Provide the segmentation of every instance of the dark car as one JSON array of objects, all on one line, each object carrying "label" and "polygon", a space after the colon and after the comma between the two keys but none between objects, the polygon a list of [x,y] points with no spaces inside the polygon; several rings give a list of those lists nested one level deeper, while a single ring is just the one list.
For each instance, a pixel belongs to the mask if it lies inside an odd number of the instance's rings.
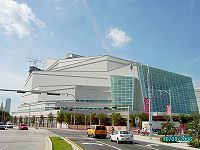
[{"label": "dark car", "polygon": [[5,130],[6,127],[3,122],[0,122],[0,130]]},{"label": "dark car", "polygon": [[19,130],[28,130],[28,125],[24,124],[20,124],[19,126]]}]

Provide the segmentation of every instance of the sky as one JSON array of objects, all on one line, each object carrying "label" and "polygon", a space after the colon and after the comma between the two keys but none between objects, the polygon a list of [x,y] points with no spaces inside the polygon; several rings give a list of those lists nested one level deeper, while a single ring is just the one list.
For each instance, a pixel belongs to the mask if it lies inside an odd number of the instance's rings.
[{"label": "sky", "polygon": [[[14,0],[0,0],[0,88],[9,89],[23,89],[25,81],[28,76],[29,66],[33,65],[32,59],[42,60],[36,64],[39,68],[43,68],[47,58],[54,58],[58,59],[63,58],[68,53],[73,53],[85,56],[110,55],[138,62],[169,71],[192,77],[194,86],[200,85],[200,0]],[[21,99],[20,95],[12,92],[0,92],[0,102],[4,102],[7,97],[12,98],[12,111],[16,111],[20,103]]]}]

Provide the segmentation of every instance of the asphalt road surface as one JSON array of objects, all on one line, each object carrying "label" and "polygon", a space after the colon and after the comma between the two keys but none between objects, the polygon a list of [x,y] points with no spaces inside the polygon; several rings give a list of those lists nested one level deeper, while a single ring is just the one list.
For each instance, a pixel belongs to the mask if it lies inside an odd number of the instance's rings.
[{"label": "asphalt road surface", "polygon": [[52,135],[52,133],[47,130],[43,129],[35,129],[23,130],[19,130],[16,128],[12,129],[4,130],[0,130],[0,150],[39,150],[42,143],[43,143],[44,137],[46,137],[50,135]]},{"label": "asphalt road surface", "polygon": [[55,134],[59,135],[63,137],[66,137],[76,143],[80,146],[85,150],[128,150],[132,149],[137,150],[175,150],[183,150],[179,148],[162,145],[156,144],[154,143],[138,141],[136,138],[133,143],[134,144],[118,144],[114,142],[110,142],[109,139],[108,135],[107,138],[108,139],[100,139],[92,138],[88,138],[85,132],[71,131],[59,129],[51,129],[50,131]]}]

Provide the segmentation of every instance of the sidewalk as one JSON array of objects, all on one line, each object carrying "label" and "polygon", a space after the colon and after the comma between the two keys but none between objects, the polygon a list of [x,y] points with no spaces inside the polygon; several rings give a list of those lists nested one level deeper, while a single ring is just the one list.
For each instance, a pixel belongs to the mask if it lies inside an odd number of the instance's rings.
[{"label": "sidewalk", "polygon": [[135,140],[141,141],[148,142],[155,144],[165,145],[168,146],[180,148],[190,150],[197,150],[197,148],[193,148],[188,145],[186,144],[188,143],[164,143],[160,141],[160,137],[155,137],[155,136],[150,139],[150,137],[148,136],[144,136],[136,134],[133,134]]}]

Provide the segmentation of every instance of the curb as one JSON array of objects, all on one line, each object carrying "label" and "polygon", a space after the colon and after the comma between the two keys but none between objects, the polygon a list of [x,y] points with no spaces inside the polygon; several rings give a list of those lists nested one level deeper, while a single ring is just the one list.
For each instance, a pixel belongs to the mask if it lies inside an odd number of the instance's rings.
[{"label": "curb", "polygon": [[63,138],[65,141],[72,145],[73,149],[76,150],[82,150],[84,149],[77,144],[69,139],[65,137],[66,138]]},{"label": "curb", "polygon": [[44,145],[42,145],[42,147],[43,149],[41,150],[52,150],[52,143],[49,136],[45,138],[44,141]]},{"label": "curb", "polygon": [[[183,149],[192,150],[197,150],[197,148],[190,147],[189,145],[183,146],[184,145],[179,145],[176,143],[164,143],[159,140],[160,139],[155,138],[151,140],[148,140],[148,142],[153,143],[160,144],[161,145],[165,145],[171,147],[175,147]],[[148,139],[134,138],[134,140],[143,141],[143,142],[147,142],[147,140]]]}]

